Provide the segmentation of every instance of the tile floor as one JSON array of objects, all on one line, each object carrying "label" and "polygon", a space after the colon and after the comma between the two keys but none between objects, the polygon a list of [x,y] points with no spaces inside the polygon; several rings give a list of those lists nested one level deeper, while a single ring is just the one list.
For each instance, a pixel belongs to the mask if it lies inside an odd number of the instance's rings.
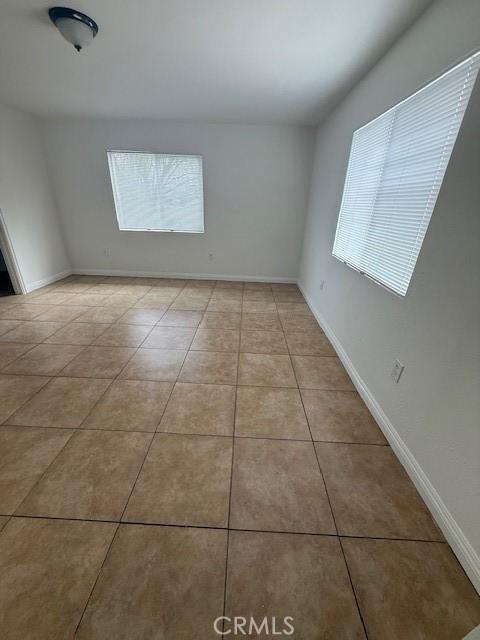
[{"label": "tile floor", "polygon": [[[4,640],[69,638],[197,640],[218,638],[212,623],[220,616],[292,618],[297,640],[459,640],[480,622],[480,600],[361,399],[295,285],[168,279],[73,276],[23,297],[0,298],[0,636]],[[255,631],[248,637],[272,637]]]}]

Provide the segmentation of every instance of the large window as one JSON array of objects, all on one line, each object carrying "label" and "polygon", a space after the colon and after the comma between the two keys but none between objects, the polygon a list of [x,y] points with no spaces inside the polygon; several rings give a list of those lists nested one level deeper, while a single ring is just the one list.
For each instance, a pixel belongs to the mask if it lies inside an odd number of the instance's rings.
[{"label": "large window", "polygon": [[203,233],[204,227],[202,160],[201,156],[160,154],[120,151],[108,151],[108,160],[119,230],[134,231],[169,231],[189,233]]},{"label": "large window", "polygon": [[406,294],[440,189],[480,65],[480,51],[354,133],[332,255],[400,295]]}]

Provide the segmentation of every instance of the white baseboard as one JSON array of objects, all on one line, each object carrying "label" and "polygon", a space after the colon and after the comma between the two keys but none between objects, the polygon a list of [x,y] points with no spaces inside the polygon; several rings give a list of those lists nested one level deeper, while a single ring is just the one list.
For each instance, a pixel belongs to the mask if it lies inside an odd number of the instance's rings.
[{"label": "white baseboard", "polygon": [[337,354],[351,378],[357,390],[377,422],[396,455],[416,487],[472,583],[480,594],[480,557],[468,540],[416,459],[403,440],[361,377],[333,331],[316,307],[300,282],[297,283],[304,296],[306,301],[315,317],[333,346]]},{"label": "white baseboard", "polygon": [[26,292],[29,293],[40,288],[48,285],[67,277],[72,274],[72,269],[66,270],[48,277],[26,284]]},{"label": "white baseboard", "polygon": [[102,269],[74,268],[73,273],[77,275],[121,276],[126,277],[144,277],[198,279],[257,282],[280,283],[289,283],[296,284],[297,280],[296,278],[260,276],[221,274],[207,274],[171,272],[151,272],[122,270]]}]

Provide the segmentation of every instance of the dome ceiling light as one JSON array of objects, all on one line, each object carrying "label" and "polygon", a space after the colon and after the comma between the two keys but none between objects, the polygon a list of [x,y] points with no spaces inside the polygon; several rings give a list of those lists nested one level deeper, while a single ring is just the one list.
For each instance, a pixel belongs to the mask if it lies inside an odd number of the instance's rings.
[{"label": "dome ceiling light", "polygon": [[77,51],[81,51],[81,49],[88,45],[98,33],[98,26],[95,21],[86,15],[78,11],[69,8],[61,7],[53,7],[48,10],[50,19],[60,32],[64,39],[71,43]]}]

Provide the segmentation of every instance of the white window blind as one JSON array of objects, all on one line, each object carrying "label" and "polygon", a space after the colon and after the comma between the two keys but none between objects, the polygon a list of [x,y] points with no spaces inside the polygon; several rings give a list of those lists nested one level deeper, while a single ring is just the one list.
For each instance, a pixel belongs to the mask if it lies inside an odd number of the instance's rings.
[{"label": "white window blind", "polygon": [[202,157],[194,155],[174,155],[121,151],[108,151],[107,153],[116,212],[120,230],[137,231],[170,231],[194,233],[203,233],[204,226]]},{"label": "white window blind", "polygon": [[473,88],[480,64],[480,51],[354,133],[332,255],[400,295],[406,294],[468,102]]}]

